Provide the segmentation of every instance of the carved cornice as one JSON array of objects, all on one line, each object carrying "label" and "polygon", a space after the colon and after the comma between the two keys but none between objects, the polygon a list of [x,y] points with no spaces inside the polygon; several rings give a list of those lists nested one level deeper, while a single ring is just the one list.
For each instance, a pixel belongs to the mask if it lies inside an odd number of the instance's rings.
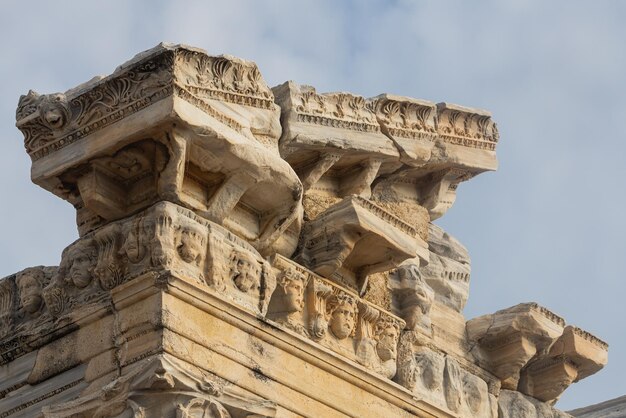
[{"label": "carved cornice", "polygon": [[580,328],[576,327],[572,327],[574,333],[584,339],[588,341],[602,349],[606,351],[609,347],[609,344],[605,342],[599,338],[588,332]]},{"label": "carved cornice", "polygon": [[376,120],[376,116],[368,102],[360,96],[342,92],[318,94],[312,86],[300,86],[299,90],[291,89],[291,99],[295,106],[295,111],[299,122],[362,132],[380,132],[380,128]]},{"label": "carved cornice", "polygon": [[374,110],[375,108],[376,115],[379,122],[391,136],[410,139],[433,141],[437,138],[437,108],[435,103],[421,100],[386,94],[384,94],[368,100]]},{"label": "carved cornice", "polygon": [[496,125],[489,112],[446,103],[439,103],[437,107],[438,121],[437,132],[443,138],[444,142],[474,148],[482,149],[490,151],[495,151],[496,145],[499,139],[499,133]]},{"label": "carved cornice", "polygon": [[214,118],[239,132],[243,130],[242,126],[232,118],[217,110],[210,102],[215,100],[250,107],[274,111],[275,106],[272,92],[263,80],[256,64],[230,56],[209,56],[203,51],[182,46],[161,45],[124,64],[110,76],[92,81],[65,93],[40,95],[32,91],[20,98],[16,113],[16,125],[24,134],[25,148],[34,161],[132,115],[164,99],[175,96],[198,107]]}]

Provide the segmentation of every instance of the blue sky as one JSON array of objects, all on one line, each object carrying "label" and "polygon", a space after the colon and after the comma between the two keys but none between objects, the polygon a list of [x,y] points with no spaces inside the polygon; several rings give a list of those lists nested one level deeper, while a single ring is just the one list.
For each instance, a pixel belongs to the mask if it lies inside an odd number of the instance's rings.
[{"label": "blue sky", "polygon": [[386,92],[489,109],[500,126],[501,139],[498,149],[500,170],[480,176],[459,187],[456,205],[438,223],[468,246],[472,260],[471,294],[465,314],[469,318],[527,301],[536,301],[610,343],[609,364],[603,371],[569,388],[557,406],[567,410],[625,394],[626,352],[625,252],[626,220],[624,216],[626,165],[626,1],[522,0],[478,1],[212,1],[82,1],[28,2],[3,0],[0,16],[0,36],[3,42],[0,70],[0,135],[3,149],[0,153],[0,230],[0,277],[39,263],[57,265],[63,248],[77,237],[72,207],[29,182],[30,161],[23,149],[22,136],[14,127],[14,113],[19,95],[33,89],[43,93],[63,91],[97,75],[110,73],[117,65],[163,40],[202,47],[212,54],[227,53],[256,61],[270,86],[289,79],[316,86],[319,91],[350,91],[367,97]]}]

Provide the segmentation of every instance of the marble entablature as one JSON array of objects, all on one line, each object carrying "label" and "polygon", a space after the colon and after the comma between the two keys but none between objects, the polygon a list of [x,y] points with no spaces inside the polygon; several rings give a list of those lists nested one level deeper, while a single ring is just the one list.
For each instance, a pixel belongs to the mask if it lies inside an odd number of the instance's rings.
[{"label": "marble entablature", "polygon": [[566,417],[552,405],[569,385],[600,370],[607,363],[607,344],[536,304],[523,304],[466,322],[462,312],[469,294],[470,260],[466,247],[433,223],[453,205],[459,184],[498,166],[495,151],[500,134],[488,111],[386,94],[368,99],[351,93],[319,93],[312,87],[290,82],[269,89],[255,63],[230,56],[211,56],[199,49],[165,43],[137,55],[106,77],[98,77],[64,93],[41,95],[31,91],[20,99],[15,117],[32,161],[32,181],[75,206],[79,238],[63,250],[59,267],[32,267],[0,280],[0,417],[293,417],[308,416],[411,417]]}]

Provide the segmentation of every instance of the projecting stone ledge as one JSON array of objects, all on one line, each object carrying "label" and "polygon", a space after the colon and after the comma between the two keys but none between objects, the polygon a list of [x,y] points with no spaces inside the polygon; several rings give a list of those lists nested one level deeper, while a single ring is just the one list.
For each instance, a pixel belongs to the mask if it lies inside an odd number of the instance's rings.
[{"label": "projecting stone ledge", "polygon": [[21,96],[15,118],[32,161],[32,180],[75,206],[80,237],[63,251],[59,267],[32,267],[0,280],[0,417],[218,417],[222,418],[299,417],[561,417],[551,405],[568,384],[598,371],[606,362],[606,344],[535,304],[524,304],[466,323],[462,313],[469,291],[470,258],[464,246],[432,222],[452,206],[459,183],[496,167],[497,128],[487,111],[387,94],[368,99],[349,93],[317,93],[314,88],[289,82],[270,90],[254,63],[230,56],[211,56],[197,48],[162,44],[133,58],[106,77],[96,78],[63,94]]},{"label": "projecting stone ledge", "polygon": [[277,106],[255,63],[228,56],[211,56],[195,48],[162,44],[121,65],[111,76],[94,79],[63,94],[40,95],[31,91],[20,99],[16,114],[17,126],[24,134],[25,146],[33,161],[32,181],[73,204],[77,210],[77,222],[81,236],[109,222],[134,214],[161,200],[171,201],[194,210],[202,216],[228,228],[267,255],[277,251],[289,256],[297,244],[300,222],[302,186],[295,173],[278,153],[278,141],[281,131]]},{"label": "projecting stone ledge", "polygon": [[[282,111],[283,132],[280,143],[281,154],[294,168],[299,175],[307,193],[321,195],[328,199],[354,194],[402,207],[398,212],[414,212],[416,206],[427,209],[430,220],[441,217],[454,202],[457,184],[483,172],[497,168],[495,149],[499,136],[496,126],[488,112],[444,103],[436,104],[426,101],[387,94],[368,99],[349,93],[317,93],[313,87],[288,82],[273,89]],[[421,218],[408,215],[407,222],[419,222]]]},{"label": "projecting stone ledge", "polygon": [[414,228],[387,211],[368,200],[358,196],[351,196],[332,206],[306,225],[303,232],[301,251],[294,259],[316,272],[354,289],[360,293],[364,292],[367,277],[373,273],[391,270],[408,258],[412,258],[419,254],[421,258],[427,260],[428,255],[426,243],[418,237]]},{"label": "projecting stone ledge", "polygon": [[533,303],[525,303],[468,321],[466,327],[469,340],[475,344],[476,354],[482,361],[482,365],[501,379],[503,388],[518,391],[545,402],[555,402],[571,384],[597,372],[607,363],[608,345],[587,332],[572,326],[566,326],[563,319],[548,310]]}]

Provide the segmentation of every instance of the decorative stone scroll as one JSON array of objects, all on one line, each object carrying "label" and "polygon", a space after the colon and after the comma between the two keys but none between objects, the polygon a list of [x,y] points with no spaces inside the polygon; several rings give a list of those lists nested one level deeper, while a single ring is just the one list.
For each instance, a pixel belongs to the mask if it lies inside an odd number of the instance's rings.
[{"label": "decorative stone scroll", "polygon": [[435,103],[427,101],[386,94],[370,99],[370,105],[376,113],[377,119],[381,126],[382,131],[393,141],[399,152],[401,162],[411,166],[417,166],[431,159],[435,143],[438,139],[437,130],[437,107]]},{"label": "decorative stone scroll", "polygon": [[490,113],[486,111],[447,103],[439,103],[437,106],[438,120],[438,127],[437,131],[444,141],[451,144],[480,149],[495,151],[496,145],[499,139],[499,133],[496,124],[492,121]]}]

